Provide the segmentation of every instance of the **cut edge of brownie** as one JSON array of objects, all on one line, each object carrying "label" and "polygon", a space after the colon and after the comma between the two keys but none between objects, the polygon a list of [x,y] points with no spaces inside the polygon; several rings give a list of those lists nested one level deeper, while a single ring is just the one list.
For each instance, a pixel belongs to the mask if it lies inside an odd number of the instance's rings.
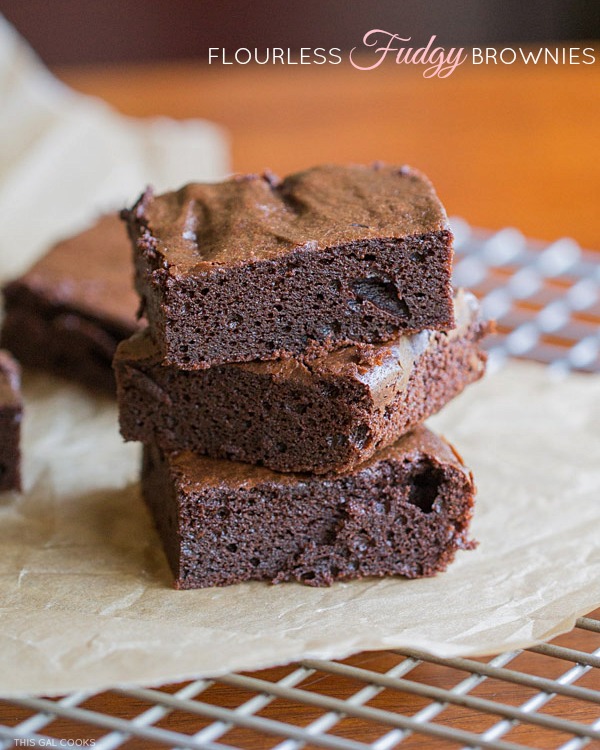
[{"label": "cut edge of brownie", "polygon": [[[286,251],[260,254],[260,241],[273,244],[265,229],[269,222],[256,219],[256,195],[241,193],[241,211],[217,196],[219,187],[194,184],[157,198],[148,190],[130,211],[122,211],[133,243],[136,286],[154,336],[165,362],[186,369],[201,369],[228,362],[277,359],[285,356],[318,355],[346,344],[386,342],[400,333],[411,333],[426,329],[449,330],[455,325],[452,309],[451,273],[453,237],[443,209],[429,181],[414,169],[381,166],[354,168],[403,179],[409,183],[419,182],[415,203],[398,212],[398,223],[408,231],[392,232],[388,222],[378,236],[373,228],[347,217],[336,243],[328,238],[331,233],[322,223],[317,225],[322,237],[299,233],[299,240],[281,239]],[[217,210],[233,212],[232,226],[246,227],[244,210],[249,214],[248,230],[257,229],[257,253],[227,261],[222,248],[214,260],[203,260],[198,213],[210,228]],[[247,191],[246,183],[268,185],[268,191],[287,192],[285,201],[294,205],[294,181],[327,166],[292,175],[280,182],[254,175],[237,177],[221,185],[224,192],[233,185]],[[164,241],[152,227],[149,212],[161,201],[155,211],[164,223],[170,216],[174,229]],[[294,208],[301,217],[313,208],[304,191],[302,203]],[[278,239],[287,233],[275,223],[270,233]],[[199,192],[206,205],[199,209],[192,192]],[[233,244],[237,235],[228,225],[228,236]],[[179,213],[172,216],[174,202]]]},{"label": "cut edge of brownie", "polygon": [[182,589],[229,585],[251,580],[281,582],[294,581],[313,586],[326,586],[338,581],[395,575],[411,578],[431,576],[446,569],[459,549],[472,549],[476,543],[470,539],[469,528],[476,491],[471,474],[451,445],[424,428],[419,428],[350,473],[327,479],[306,475],[277,474],[266,469],[204,458],[188,453],[164,455],[154,446],[144,448],[142,484],[144,498],[153,516],[175,578],[175,586]]},{"label": "cut edge of brownie", "polygon": [[20,444],[23,403],[20,389],[21,385],[21,369],[16,360],[6,351],[0,349],[0,492],[13,491],[20,491],[22,487],[21,480],[21,448]]}]

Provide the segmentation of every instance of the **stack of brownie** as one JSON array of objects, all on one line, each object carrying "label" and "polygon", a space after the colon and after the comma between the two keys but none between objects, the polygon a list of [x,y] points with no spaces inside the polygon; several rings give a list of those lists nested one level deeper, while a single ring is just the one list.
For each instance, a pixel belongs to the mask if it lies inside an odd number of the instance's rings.
[{"label": "stack of brownie", "polygon": [[234,177],[220,184],[192,184],[158,197],[148,190],[131,210],[123,212],[134,247],[136,285],[149,326],[121,343],[114,360],[123,437],[144,442],[142,481],[144,498],[152,511],[179,589],[223,585],[249,580],[298,581],[315,586],[367,576],[429,576],[445,568],[458,549],[470,549],[469,528],[475,491],[471,475],[452,446],[420,424],[484,373],[485,356],[478,344],[488,329],[471,294],[451,289],[452,237],[445,212],[428,180],[414,169],[377,166],[321,166],[279,180],[270,174]]}]

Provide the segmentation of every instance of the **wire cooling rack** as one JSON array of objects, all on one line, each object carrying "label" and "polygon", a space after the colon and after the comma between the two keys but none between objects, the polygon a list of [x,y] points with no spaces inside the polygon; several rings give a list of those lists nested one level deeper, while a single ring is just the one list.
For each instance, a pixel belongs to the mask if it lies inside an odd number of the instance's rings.
[{"label": "wire cooling rack", "polygon": [[[394,748],[490,748],[501,750],[524,748],[600,748],[600,610],[577,620],[575,629],[549,644],[484,659],[439,659],[420,652],[402,650],[360,654],[342,661],[310,661],[251,674],[235,674],[155,689],[138,688],[118,689],[100,694],[74,693],[57,700],[29,697],[0,701],[0,750],[13,747],[93,747],[97,750],[150,748],[160,746],[209,750],[330,748],[336,750],[390,750]],[[552,376],[561,377],[572,370],[600,372],[600,255],[580,249],[573,241],[564,239],[549,245],[528,241],[513,228],[491,234],[471,229],[466,222],[455,218],[456,251],[455,284],[473,289],[482,301],[485,314],[498,320],[498,331],[489,341],[490,369],[499,369],[508,357],[527,357],[546,363]]]},{"label": "wire cooling rack", "polygon": [[509,357],[526,357],[546,363],[553,375],[565,374],[571,370],[600,371],[600,253],[582,250],[572,239],[561,239],[549,245],[528,240],[515,229],[507,228],[493,234],[471,229],[467,223],[455,218],[452,223],[456,238],[455,285],[472,289],[482,301],[484,316],[497,320],[499,333],[489,341],[491,370],[497,369]]}]

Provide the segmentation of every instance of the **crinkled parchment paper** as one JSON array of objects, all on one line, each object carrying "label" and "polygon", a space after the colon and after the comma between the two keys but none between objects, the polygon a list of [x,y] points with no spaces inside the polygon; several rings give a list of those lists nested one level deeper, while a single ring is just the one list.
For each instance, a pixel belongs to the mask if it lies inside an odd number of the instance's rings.
[{"label": "crinkled parchment paper", "polygon": [[25,465],[26,492],[22,497],[7,499],[0,511],[1,574],[0,694],[27,692],[56,694],[77,688],[99,689],[113,684],[148,684],[276,664],[307,657],[332,658],[367,649],[413,647],[446,656],[482,654],[526,646],[569,629],[576,617],[600,604],[600,377],[577,375],[553,383],[542,366],[516,363],[470,388],[432,422],[459,446],[480,487],[473,530],[481,545],[475,552],[461,552],[447,572],[435,578],[410,581],[397,578],[340,584],[322,590],[291,583],[277,586],[255,583],[219,589],[176,592],[170,588],[171,578],[161,546],[140,498],[138,483],[139,446],[121,443],[115,404],[93,398],[78,389],[38,375],[26,378]]}]

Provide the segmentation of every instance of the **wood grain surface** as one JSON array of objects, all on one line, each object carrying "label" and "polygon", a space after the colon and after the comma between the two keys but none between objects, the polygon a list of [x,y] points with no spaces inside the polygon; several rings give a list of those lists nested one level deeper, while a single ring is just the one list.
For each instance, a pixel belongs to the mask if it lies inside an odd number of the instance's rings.
[{"label": "wood grain surface", "polygon": [[[483,68],[462,66],[449,80],[424,80],[418,73],[391,65],[366,74],[346,66],[321,68],[211,68],[191,64],[59,70],[60,77],[78,90],[101,96],[124,113],[139,116],[205,117],[222,124],[230,133],[234,171],[258,171],[268,167],[281,174],[319,162],[366,162],[379,159],[418,166],[432,178],[451,215],[461,215],[475,225],[490,228],[514,226],[531,236],[549,240],[568,235],[590,248],[600,248],[598,205],[600,194],[600,69],[596,66]],[[111,692],[92,698],[85,705],[118,716],[133,717],[149,706]],[[599,706],[555,697],[543,712],[586,723],[598,719]],[[557,748],[569,736],[525,725],[513,729],[506,738],[538,748]],[[517,706],[534,694],[531,690],[489,679],[474,694]],[[451,706],[439,718],[440,723],[481,732],[498,718]],[[513,665],[523,671],[555,677],[570,668],[569,663],[526,652]],[[260,715],[305,725],[323,712],[278,700]],[[302,686],[344,699],[362,687],[344,678],[316,674]],[[369,704],[411,715],[425,705],[424,699],[387,689]],[[334,733],[370,743],[383,733],[386,728],[346,717]],[[423,665],[411,677],[432,685],[451,687],[467,675],[447,668]],[[278,740],[237,728],[222,739],[230,745],[260,749],[273,746]],[[240,690],[217,683],[202,698],[232,708],[251,696]],[[100,729],[58,720],[47,730],[56,737],[101,737]],[[366,654],[355,656],[346,661],[380,672],[391,667],[401,659],[396,654]],[[158,724],[192,734],[206,724],[196,716],[178,712]],[[558,639],[561,644],[588,651],[599,646],[599,635],[577,630]],[[401,747],[444,748],[458,745],[414,735]],[[0,722],[14,725],[31,713],[0,704]],[[579,684],[600,689],[599,669],[591,671]],[[282,677],[290,668],[280,668],[262,673],[268,680]],[[150,743],[133,739],[125,747],[146,748]]]},{"label": "wood grain surface", "polygon": [[448,79],[423,79],[418,71],[390,64],[369,72],[357,71],[348,65],[279,67],[207,66],[187,64],[59,71],[63,79],[81,91],[99,95],[127,114],[142,116],[161,114],[177,117],[204,117],[223,124],[230,133],[234,171],[259,171],[267,167],[281,174],[319,162],[367,162],[379,159],[415,165],[430,175],[450,214],[461,215],[475,225],[493,229],[511,225],[534,237],[550,241],[568,235],[590,248],[600,248],[598,205],[600,198],[600,65],[553,67],[537,66],[461,67]]}]

